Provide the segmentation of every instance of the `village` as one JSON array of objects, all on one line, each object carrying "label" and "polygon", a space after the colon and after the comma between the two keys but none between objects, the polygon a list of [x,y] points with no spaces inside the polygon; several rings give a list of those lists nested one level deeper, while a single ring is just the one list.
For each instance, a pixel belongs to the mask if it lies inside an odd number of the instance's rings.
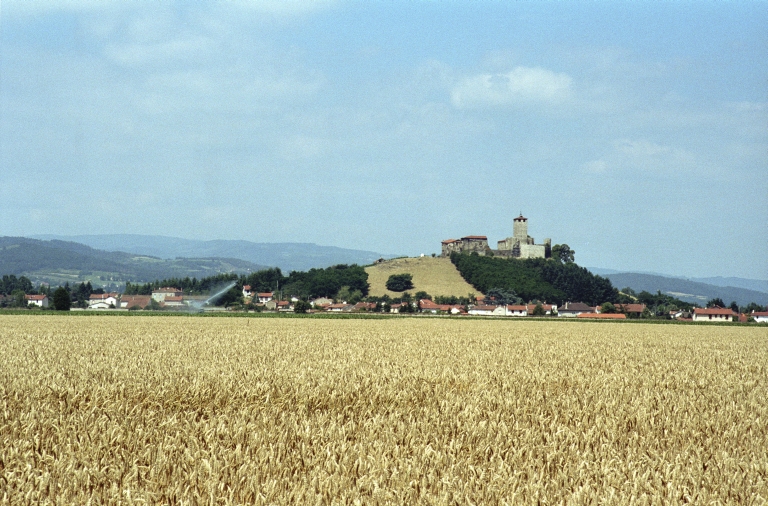
[{"label": "village", "polygon": [[[646,305],[638,303],[616,304],[607,303],[597,306],[592,306],[579,302],[567,302],[559,306],[535,301],[523,304],[500,304],[491,297],[476,297],[473,304],[439,304],[428,298],[409,301],[391,302],[371,302],[361,301],[353,304],[324,297],[309,300],[306,310],[296,310],[304,302],[295,297],[281,297],[275,292],[253,292],[248,284],[242,287],[243,304],[232,307],[200,306],[210,297],[197,295],[185,295],[179,288],[165,287],[152,291],[152,295],[122,295],[118,293],[91,294],[85,308],[72,308],[71,311],[113,311],[146,310],[185,311],[198,309],[204,312],[239,311],[286,313],[303,312],[310,313],[368,313],[391,314],[418,314],[481,317],[547,317],[610,320],[641,318],[647,314]],[[668,319],[683,321],[708,322],[746,322],[749,318],[758,323],[768,323],[768,311],[753,311],[748,314],[740,314],[729,308],[711,307],[707,308],[695,308],[691,311],[677,310],[668,312]],[[51,305],[47,295],[25,295],[29,307],[47,308]]]}]

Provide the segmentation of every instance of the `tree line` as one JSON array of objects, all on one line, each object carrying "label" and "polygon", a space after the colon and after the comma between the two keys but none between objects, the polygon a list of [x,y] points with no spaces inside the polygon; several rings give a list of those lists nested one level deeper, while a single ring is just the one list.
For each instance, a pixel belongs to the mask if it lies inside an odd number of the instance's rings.
[{"label": "tree line", "polygon": [[468,254],[453,253],[450,258],[464,279],[480,292],[487,293],[492,290],[512,291],[520,298],[527,301],[540,300],[559,305],[567,301],[578,301],[593,305],[609,302],[618,302],[619,294],[608,279],[598,276],[568,260],[572,255],[569,250],[569,254],[550,259],[537,258],[531,259],[502,258],[487,256],[481,256],[476,253]]}]

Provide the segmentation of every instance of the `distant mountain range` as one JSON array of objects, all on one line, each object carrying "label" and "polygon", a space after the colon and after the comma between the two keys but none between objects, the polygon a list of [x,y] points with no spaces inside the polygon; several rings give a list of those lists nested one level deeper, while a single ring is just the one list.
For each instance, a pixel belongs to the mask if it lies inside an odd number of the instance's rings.
[{"label": "distant mountain range", "polygon": [[721,298],[727,305],[734,301],[741,305],[745,305],[751,302],[755,302],[762,305],[768,304],[768,282],[759,280],[729,277],[730,278],[718,277],[689,279],[664,276],[654,274],[612,271],[608,269],[590,268],[592,272],[608,278],[617,289],[629,287],[637,292],[646,291],[653,293],[660,291],[684,301],[702,305],[714,298]]},{"label": "distant mountain range", "polygon": [[648,275],[667,278],[680,279],[722,287],[734,287],[761,292],[768,293],[768,280],[753,279],[736,277],[721,277],[723,276],[698,278],[694,277],[675,276],[656,272],[630,271],[625,271],[602,268],[588,267],[591,272],[605,277],[609,275],[630,273]]},{"label": "distant mountain range", "polygon": [[304,271],[314,268],[322,268],[339,264],[349,264],[368,265],[383,257],[391,258],[397,255],[385,255],[370,251],[348,249],[330,246],[322,246],[310,243],[257,243],[244,240],[213,240],[207,241],[148,235],[118,234],[114,235],[90,235],[68,236],[44,235],[32,236],[37,239],[72,241],[105,251],[120,251],[144,255],[150,255],[164,259],[183,258],[206,258],[215,257],[232,258],[267,266],[280,268],[286,274],[291,271]]},{"label": "distant mountain range", "polygon": [[35,239],[15,237],[0,237],[0,275],[26,276],[35,284],[46,282],[54,285],[90,281],[95,286],[117,287],[128,282],[145,282],[174,277],[206,277],[221,273],[244,273],[262,270],[265,266],[234,258],[189,258],[163,259],[153,256],[122,252],[110,252],[96,249],[75,242],[55,240],[45,241]]}]

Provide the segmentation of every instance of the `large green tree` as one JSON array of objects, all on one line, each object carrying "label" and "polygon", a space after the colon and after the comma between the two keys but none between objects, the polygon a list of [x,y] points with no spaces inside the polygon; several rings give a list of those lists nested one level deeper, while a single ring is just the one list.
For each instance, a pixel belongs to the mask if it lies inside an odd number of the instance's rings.
[{"label": "large green tree", "polygon": [[551,257],[563,263],[571,263],[575,261],[575,251],[570,248],[567,244],[557,244],[552,247],[551,252]]},{"label": "large green tree", "polygon": [[386,286],[388,290],[396,292],[402,292],[413,288],[412,275],[408,273],[402,273],[400,274],[394,274],[389,277],[386,283]]},{"label": "large green tree", "polygon": [[61,287],[57,288],[53,295],[53,305],[55,310],[60,311],[69,311],[71,307],[71,297],[69,293],[65,288],[60,286]]}]

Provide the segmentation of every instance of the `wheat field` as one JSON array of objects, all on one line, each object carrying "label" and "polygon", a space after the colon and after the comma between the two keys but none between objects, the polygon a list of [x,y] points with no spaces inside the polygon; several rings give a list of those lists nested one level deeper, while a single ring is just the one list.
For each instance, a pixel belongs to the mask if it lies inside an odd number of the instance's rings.
[{"label": "wheat field", "polygon": [[539,504],[764,504],[768,498],[768,332],[762,328],[427,318],[373,320],[165,317],[0,316],[0,504]]}]

